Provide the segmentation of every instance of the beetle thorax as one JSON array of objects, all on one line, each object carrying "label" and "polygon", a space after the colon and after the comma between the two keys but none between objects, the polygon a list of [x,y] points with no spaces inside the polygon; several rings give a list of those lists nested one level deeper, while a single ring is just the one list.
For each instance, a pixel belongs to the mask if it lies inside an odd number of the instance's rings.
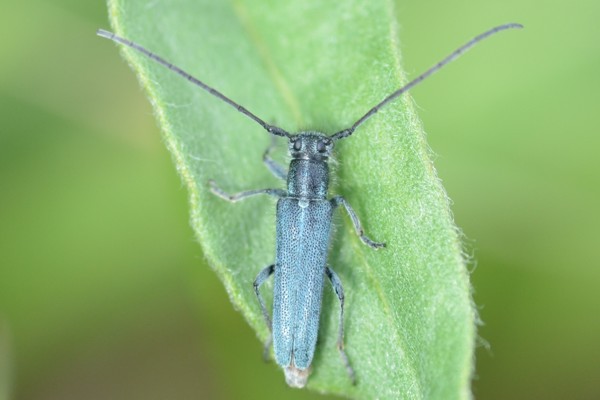
[{"label": "beetle thorax", "polygon": [[324,161],[320,161],[300,159],[293,159],[290,164],[287,181],[288,191],[289,196],[296,197],[314,199],[322,199],[327,196],[329,177],[328,164]]}]

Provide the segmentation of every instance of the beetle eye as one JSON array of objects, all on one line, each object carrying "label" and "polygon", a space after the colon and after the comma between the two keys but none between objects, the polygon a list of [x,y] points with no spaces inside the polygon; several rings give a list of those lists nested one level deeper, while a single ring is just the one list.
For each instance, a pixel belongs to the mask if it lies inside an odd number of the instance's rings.
[{"label": "beetle eye", "polygon": [[318,152],[323,153],[326,151],[326,145],[324,141],[319,141],[317,144],[317,148]]},{"label": "beetle eye", "polygon": [[300,140],[296,140],[293,145],[293,149],[296,151],[297,151],[301,150],[302,146],[302,144]]}]

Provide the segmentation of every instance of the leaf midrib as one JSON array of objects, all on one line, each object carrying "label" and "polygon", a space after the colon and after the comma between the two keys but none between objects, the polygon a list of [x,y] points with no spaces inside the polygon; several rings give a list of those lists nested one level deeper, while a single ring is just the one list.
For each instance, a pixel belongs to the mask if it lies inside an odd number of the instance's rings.
[{"label": "leaf midrib", "polygon": [[297,126],[302,126],[302,114],[298,100],[287,81],[284,77],[276,63],[274,62],[268,47],[258,32],[249,14],[243,4],[237,0],[232,1],[234,13],[239,22],[241,27],[247,32],[250,44],[254,46],[259,57],[265,63],[267,74],[271,79],[276,89],[284,100],[284,102],[291,112]]}]

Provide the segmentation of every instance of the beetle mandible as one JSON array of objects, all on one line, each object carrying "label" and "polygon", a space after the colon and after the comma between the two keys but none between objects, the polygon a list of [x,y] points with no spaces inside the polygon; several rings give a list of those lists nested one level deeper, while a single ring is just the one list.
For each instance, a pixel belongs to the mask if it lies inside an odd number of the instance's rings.
[{"label": "beetle mandible", "polygon": [[[263,156],[264,163],[276,177],[287,180],[287,189],[268,189],[252,190],[230,195],[219,188],[213,180],[209,181],[211,191],[221,198],[231,202],[239,201],[255,195],[263,194],[278,197],[276,213],[276,250],[275,263],[264,268],[254,281],[254,290],[271,336],[265,347],[268,351],[272,342],[276,361],[284,370],[286,381],[291,387],[304,387],[307,382],[316,345],[319,325],[322,294],[325,276],[329,279],[340,302],[339,325],[337,347],[350,379],[355,383],[355,375],[344,349],[343,341],[344,291],[339,277],[327,263],[333,211],[342,205],[347,212],[359,237],[363,243],[374,249],[385,247],[384,243],[375,242],[365,235],[358,217],[348,202],[340,195],[327,200],[329,180],[328,159],[332,152],[336,141],[352,135],[357,128],[384,106],[418,84],[482,40],[500,31],[515,28],[523,28],[521,24],[510,23],[495,27],[475,37],[406,85],[392,93],[372,108],[351,126],[330,136],[320,132],[308,131],[291,134],[281,128],[269,124],[223,94],[138,44],[101,29],[97,31],[98,35],[134,49],[171,70],[230,105],[260,125],[270,134],[287,138],[289,153],[292,159],[288,171],[270,157],[271,145]],[[260,286],[273,274],[275,275],[272,320],[260,292]]]}]

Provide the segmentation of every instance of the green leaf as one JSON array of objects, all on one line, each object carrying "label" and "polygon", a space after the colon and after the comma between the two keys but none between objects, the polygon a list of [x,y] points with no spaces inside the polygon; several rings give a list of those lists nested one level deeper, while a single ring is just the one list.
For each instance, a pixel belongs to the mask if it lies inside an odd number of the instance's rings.
[{"label": "green leaf", "polygon": [[[385,108],[337,146],[332,193],[343,195],[355,209],[371,239],[387,242],[388,247],[377,252],[360,243],[347,216],[338,217],[330,263],[343,280],[346,296],[346,349],[359,383],[352,387],[336,349],[338,304],[328,287],[325,293],[320,335],[309,388],[358,398],[453,399],[470,397],[475,315],[471,301],[469,280],[447,198],[430,160],[422,128],[408,95]],[[113,0],[110,4],[110,17],[116,33],[140,43],[229,96],[265,120],[289,131],[318,130],[329,134],[347,127],[406,80],[400,67],[399,34],[393,3],[384,0],[303,2],[182,0],[159,2]],[[212,178],[227,192],[270,187],[284,187],[262,166],[261,155],[271,139],[262,128],[226,104],[132,50],[122,50],[147,91],[176,165],[190,193],[192,225],[208,260],[222,281],[233,302],[264,342],[268,334],[251,286],[257,272],[274,261],[274,199],[257,197],[232,205],[210,194],[206,182]]]}]

